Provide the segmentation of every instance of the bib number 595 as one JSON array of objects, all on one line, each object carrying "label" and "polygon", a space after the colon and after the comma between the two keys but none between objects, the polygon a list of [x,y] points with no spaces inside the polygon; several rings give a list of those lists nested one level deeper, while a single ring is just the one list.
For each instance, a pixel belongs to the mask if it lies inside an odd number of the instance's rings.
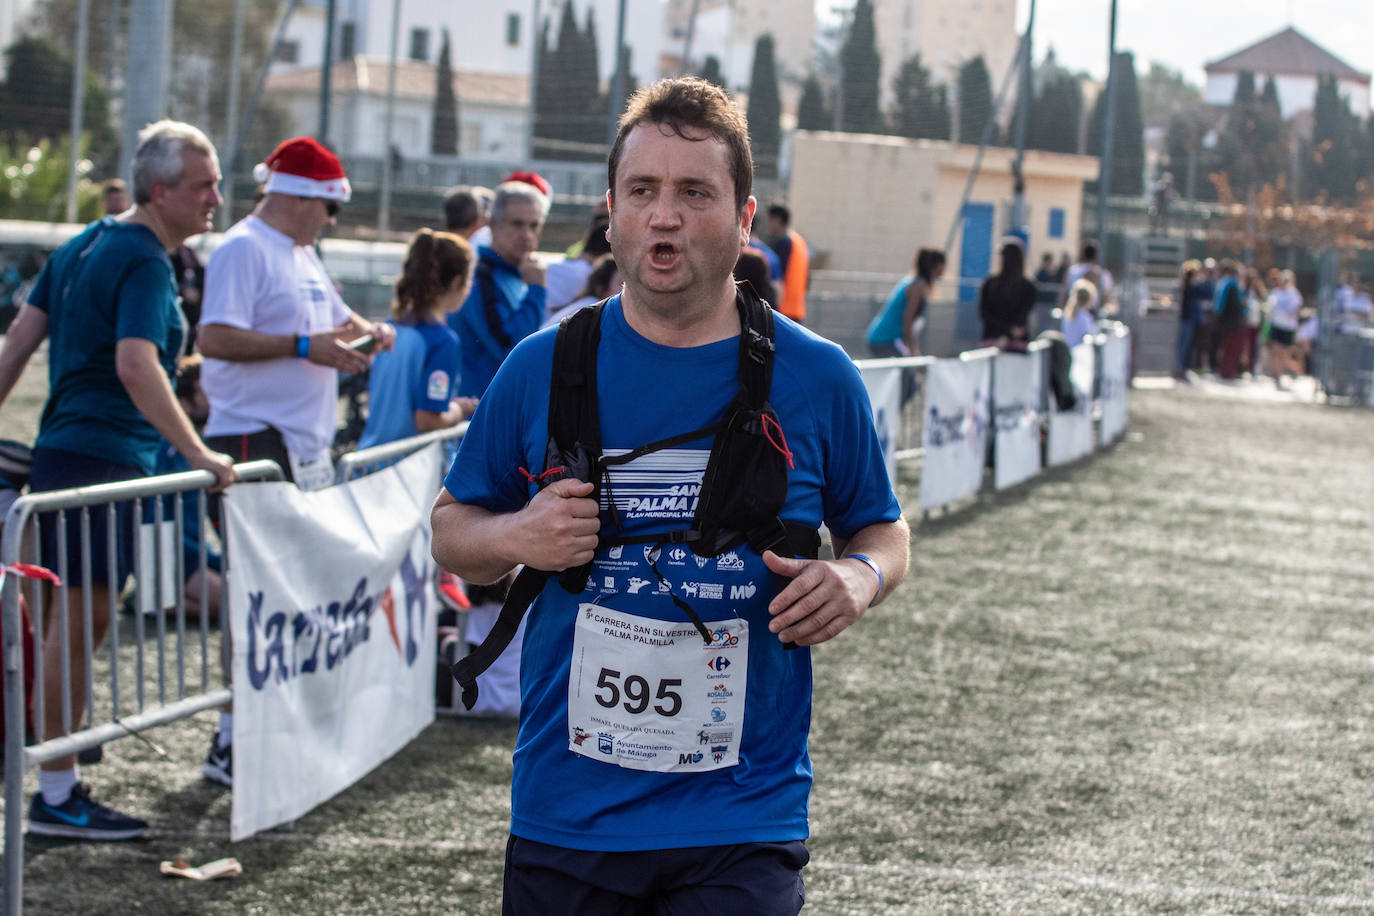
[{"label": "bib number 595", "polygon": [[609,709],[620,705],[631,714],[643,714],[653,701],[653,710],[666,719],[677,715],[682,707],[682,696],[674,689],[683,686],[680,678],[666,678],[658,681],[656,691],[652,689],[649,680],[639,675],[629,675],[621,682],[621,672],[603,667],[597,680],[597,691],[595,698],[598,704]]}]

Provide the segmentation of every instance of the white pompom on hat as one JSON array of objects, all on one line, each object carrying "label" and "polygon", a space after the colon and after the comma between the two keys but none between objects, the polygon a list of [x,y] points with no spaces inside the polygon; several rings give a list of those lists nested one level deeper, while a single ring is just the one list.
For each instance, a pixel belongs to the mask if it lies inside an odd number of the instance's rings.
[{"label": "white pompom on hat", "polygon": [[254,180],[265,184],[265,193],[279,193],[347,202],[351,196],[351,188],[340,160],[335,154],[311,137],[297,137],[282,142],[264,162],[254,167]]}]

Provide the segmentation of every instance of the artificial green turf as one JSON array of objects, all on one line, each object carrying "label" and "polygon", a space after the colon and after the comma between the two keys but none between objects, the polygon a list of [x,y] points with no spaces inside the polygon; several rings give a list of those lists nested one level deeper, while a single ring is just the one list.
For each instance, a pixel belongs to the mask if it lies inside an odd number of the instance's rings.
[{"label": "artificial green turf", "polygon": [[[901,591],[850,632],[814,653],[817,685],[812,740],[815,769],[807,912],[826,914],[941,913],[1300,913],[1374,908],[1374,728],[1374,412],[1208,398],[1186,391],[1135,391],[1127,439],[1102,454],[1004,495],[993,495],[915,528],[913,569]],[[292,826],[235,845],[227,842],[228,794],[199,780],[199,764],[215,726],[210,714],[151,733],[170,759],[131,739],[107,747],[107,763],[85,771],[101,799],[152,818],[156,833],[144,842],[101,846],[28,841],[25,901],[34,913],[498,913],[513,725],[441,719],[380,770]],[[197,864],[226,854],[244,862],[243,878],[205,885],[160,878],[158,860],[183,856]]]}]

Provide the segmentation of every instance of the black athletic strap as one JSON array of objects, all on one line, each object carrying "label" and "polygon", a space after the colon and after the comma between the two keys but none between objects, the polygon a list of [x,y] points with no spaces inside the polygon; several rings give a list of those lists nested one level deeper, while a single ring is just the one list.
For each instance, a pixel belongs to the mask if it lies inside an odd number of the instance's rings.
[{"label": "black athletic strap", "polygon": [[490,667],[511,643],[527,610],[553,574],[525,566],[517,575],[506,597],[494,626],[482,643],[470,654],[458,660],[450,669],[453,676],[462,689],[462,701],[466,709],[471,710],[478,699],[477,678]]},{"label": "black athletic strap", "polygon": [[[597,391],[597,357],[604,300],[598,304],[581,309],[562,320],[555,342],[550,390],[548,425],[548,441],[545,472],[561,467],[564,471],[549,476],[545,482],[571,477],[594,484],[590,497],[599,503],[602,489],[601,446]],[[591,568],[590,564],[565,570],[559,575],[560,583],[571,593],[580,593],[585,587]]]},{"label": "black athletic strap", "polygon": [[741,324],[738,379],[748,409],[761,410],[769,397],[773,370],[774,336],[773,310],[757,296],[749,284],[737,286],[736,302]]},{"label": "black athletic strap", "polygon": [[505,331],[499,308],[501,296],[494,279],[494,266],[487,258],[479,258],[475,271],[475,275],[482,301],[484,319],[490,334],[497,344],[505,350],[509,350],[513,345],[509,334]]}]

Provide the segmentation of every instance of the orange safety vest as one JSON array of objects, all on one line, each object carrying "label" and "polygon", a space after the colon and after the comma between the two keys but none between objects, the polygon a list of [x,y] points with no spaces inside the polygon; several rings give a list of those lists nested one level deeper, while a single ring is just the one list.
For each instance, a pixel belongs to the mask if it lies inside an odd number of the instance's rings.
[{"label": "orange safety vest", "polygon": [[809,265],[809,252],[805,241],[796,231],[789,228],[786,233],[792,244],[791,251],[782,282],[783,286],[779,311],[786,316],[799,322],[804,322],[806,313],[805,297],[808,283]]}]

